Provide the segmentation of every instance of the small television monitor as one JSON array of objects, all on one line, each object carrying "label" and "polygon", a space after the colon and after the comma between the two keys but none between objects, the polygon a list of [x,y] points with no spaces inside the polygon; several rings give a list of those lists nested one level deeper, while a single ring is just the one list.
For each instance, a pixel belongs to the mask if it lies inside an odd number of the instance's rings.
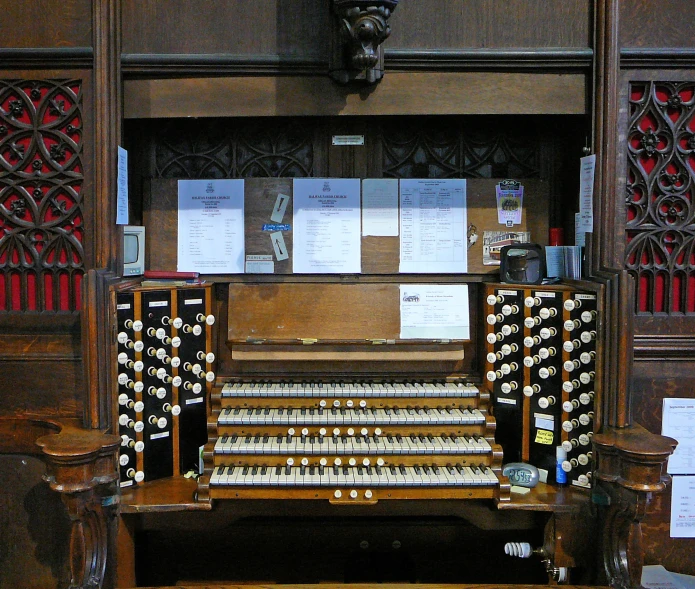
[{"label": "small television monitor", "polygon": [[133,226],[127,225],[123,227],[123,268],[122,277],[144,275],[145,267],[145,226]]}]

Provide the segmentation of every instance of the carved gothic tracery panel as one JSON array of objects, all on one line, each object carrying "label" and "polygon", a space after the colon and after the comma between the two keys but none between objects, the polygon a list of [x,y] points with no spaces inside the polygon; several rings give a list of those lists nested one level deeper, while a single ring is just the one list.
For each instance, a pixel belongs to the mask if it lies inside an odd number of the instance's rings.
[{"label": "carved gothic tracery panel", "polygon": [[631,84],[629,103],[629,123],[627,139],[627,160],[626,227],[627,233],[626,266],[637,279],[637,313],[695,313],[695,209],[693,201],[695,182],[695,82],[636,82]]},{"label": "carved gothic tracery panel", "polygon": [[82,160],[83,151],[82,85],[80,80],[2,80],[0,84],[0,311],[74,311],[80,308],[80,283],[84,270],[82,194],[84,177]]},{"label": "carved gothic tracery panel", "polygon": [[307,127],[292,121],[220,120],[209,119],[195,122],[178,122],[162,130],[155,140],[155,178],[187,178],[196,179],[213,178],[217,179],[255,177],[308,177],[313,175],[313,136]]},{"label": "carved gothic tracery panel", "polygon": [[459,123],[446,119],[429,119],[419,120],[409,120],[406,125],[402,120],[386,123],[382,126],[383,173],[384,177],[403,178],[520,178],[538,177],[540,173],[540,151],[538,141],[533,138],[487,127],[483,129],[472,128],[465,122]]}]

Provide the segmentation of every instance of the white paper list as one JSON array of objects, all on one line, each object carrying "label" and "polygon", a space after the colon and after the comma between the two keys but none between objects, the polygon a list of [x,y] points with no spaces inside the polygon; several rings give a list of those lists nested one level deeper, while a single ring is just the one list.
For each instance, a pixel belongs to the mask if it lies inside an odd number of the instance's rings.
[{"label": "white paper list", "polygon": [[127,225],[129,221],[128,168],[128,151],[118,145],[117,158],[117,215],[116,224],[121,225]]},{"label": "white paper list", "polygon": [[664,398],[663,403],[662,428],[662,435],[674,438],[678,444],[674,452],[669,458],[667,472],[671,474],[686,474],[695,475],[695,399],[677,398]]},{"label": "white paper list", "polygon": [[671,519],[670,522],[670,536],[673,538],[695,538],[695,476],[685,476],[681,475],[672,477]]},{"label": "white paper list", "polygon": [[408,179],[400,181],[400,273],[467,273],[466,220],[466,181],[462,179],[436,180],[425,179]]},{"label": "white paper list", "polygon": [[468,297],[468,285],[437,285],[407,284],[400,286],[400,319],[401,323],[400,334],[400,339],[470,339],[470,327]]},{"label": "white paper list", "polygon": [[178,180],[178,271],[192,271],[209,274],[244,273],[244,180]]},{"label": "white paper list", "polygon": [[303,178],[293,180],[293,273],[360,273],[361,269],[360,187],[360,179],[329,179]]},{"label": "white paper list", "polygon": [[362,236],[398,236],[399,232],[398,222],[399,200],[398,179],[363,179],[362,184]]}]

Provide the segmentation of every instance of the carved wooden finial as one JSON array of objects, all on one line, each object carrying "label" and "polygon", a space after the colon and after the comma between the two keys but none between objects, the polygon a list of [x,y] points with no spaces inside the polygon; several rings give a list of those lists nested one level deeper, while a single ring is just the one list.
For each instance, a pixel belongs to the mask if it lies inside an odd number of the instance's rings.
[{"label": "carved wooden finial", "polygon": [[383,51],[381,45],[391,32],[388,22],[391,14],[398,4],[398,0],[331,0],[335,17],[335,22],[331,37],[331,47],[330,76],[340,83],[346,83],[352,80],[364,80],[369,83],[375,83],[383,77]]}]

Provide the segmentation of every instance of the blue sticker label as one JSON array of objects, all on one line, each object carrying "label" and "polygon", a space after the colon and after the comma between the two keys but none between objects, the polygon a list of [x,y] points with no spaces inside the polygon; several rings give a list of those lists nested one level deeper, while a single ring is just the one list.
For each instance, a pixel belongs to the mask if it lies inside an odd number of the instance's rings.
[{"label": "blue sticker label", "polygon": [[278,231],[289,231],[291,227],[290,228],[290,224],[264,224],[262,228],[263,231],[273,232]]}]

